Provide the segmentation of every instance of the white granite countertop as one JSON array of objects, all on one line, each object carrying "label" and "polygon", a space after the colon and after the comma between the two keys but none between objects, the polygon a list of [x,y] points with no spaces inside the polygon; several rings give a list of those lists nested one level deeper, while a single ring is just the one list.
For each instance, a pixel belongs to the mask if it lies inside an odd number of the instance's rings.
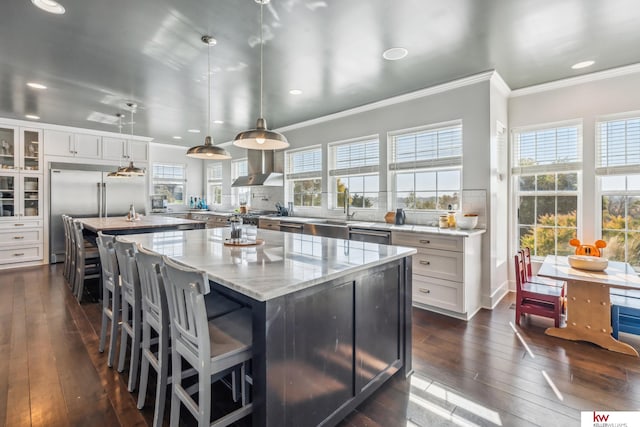
[{"label": "white granite countertop", "polygon": [[259,301],[265,301],[343,276],[415,254],[416,250],[411,248],[337,239],[300,234],[288,233],[258,229],[257,239],[263,239],[265,243],[259,246],[239,247],[224,246],[224,239],[229,233],[229,228],[212,228],[212,229],[125,235],[124,239],[138,243],[146,248],[208,273],[209,279]]},{"label": "white granite countertop", "polygon": [[124,217],[107,217],[77,218],[83,225],[87,229],[94,232],[102,231],[107,232],[117,230],[129,230],[153,228],[176,227],[183,225],[192,225],[203,224],[203,221],[157,216],[142,216],[137,220],[131,221]]}]

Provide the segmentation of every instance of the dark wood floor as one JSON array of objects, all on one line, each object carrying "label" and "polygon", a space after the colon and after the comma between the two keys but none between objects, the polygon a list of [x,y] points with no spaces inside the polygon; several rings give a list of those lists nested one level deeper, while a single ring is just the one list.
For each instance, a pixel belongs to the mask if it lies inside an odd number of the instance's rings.
[{"label": "dark wood floor", "polygon": [[[375,427],[455,425],[524,426],[534,425],[557,426],[579,426],[580,410],[640,410],[640,359],[610,352],[589,344],[566,341],[544,335],[544,328],[552,324],[546,319],[536,318],[523,323],[517,330],[530,349],[529,353],[510,325],[513,320],[512,297],[506,297],[494,311],[483,310],[468,323],[420,310],[414,310],[414,341],[413,357],[415,373],[408,381],[395,377],[340,425],[344,427]],[[149,425],[152,417],[151,398],[142,413],[135,407],[135,397],[126,390],[127,373],[120,374],[106,366],[106,354],[98,353],[99,308],[97,303],[76,304],[61,276],[61,266],[0,271],[0,422],[7,426],[122,426]],[[623,339],[640,349],[640,341],[625,334]]]}]

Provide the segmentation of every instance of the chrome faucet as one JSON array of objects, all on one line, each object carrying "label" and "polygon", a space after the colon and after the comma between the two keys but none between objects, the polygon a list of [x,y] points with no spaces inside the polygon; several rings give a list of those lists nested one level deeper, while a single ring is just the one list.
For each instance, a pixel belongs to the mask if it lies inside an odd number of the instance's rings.
[{"label": "chrome faucet", "polygon": [[343,211],[346,215],[346,219],[349,220],[353,219],[354,215],[355,216],[356,212],[354,212],[350,214],[350,197],[348,189],[345,189],[344,194],[344,206],[343,204],[344,209]]}]

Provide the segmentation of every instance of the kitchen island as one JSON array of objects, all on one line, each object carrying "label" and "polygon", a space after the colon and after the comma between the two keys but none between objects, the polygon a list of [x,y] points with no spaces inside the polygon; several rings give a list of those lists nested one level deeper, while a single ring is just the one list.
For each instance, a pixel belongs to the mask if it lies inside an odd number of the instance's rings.
[{"label": "kitchen island", "polygon": [[213,288],[251,308],[253,317],[253,426],[297,426],[335,425],[396,372],[408,376],[411,372],[411,321],[412,269],[411,258],[416,249],[306,235],[259,230],[257,236],[265,244],[248,247],[230,247],[224,245],[226,229],[214,229],[131,235],[125,238],[185,264],[206,271]]},{"label": "kitchen island", "polygon": [[203,221],[159,216],[141,216],[139,219],[132,221],[124,217],[103,217],[75,218],[83,224],[84,229],[92,233],[96,234],[100,231],[107,234],[132,234],[174,230],[197,229],[204,228],[205,224]]}]

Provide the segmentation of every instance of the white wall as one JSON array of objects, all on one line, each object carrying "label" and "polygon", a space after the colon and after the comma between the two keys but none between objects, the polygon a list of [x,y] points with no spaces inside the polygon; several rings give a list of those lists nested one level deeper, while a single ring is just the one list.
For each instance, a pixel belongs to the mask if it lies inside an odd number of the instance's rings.
[{"label": "white wall", "polygon": [[[205,179],[204,174],[204,162],[201,160],[187,157],[186,152],[188,148],[181,146],[171,145],[159,143],[150,143],[149,150],[149,186],[149,195],[153,194],[152,181],[152,164],[155,162],[162,162],[180,164],[186,165],[187,181],[185,191],[186,200],[188,201],[190,196],[195,196],[202,197],[204,192],[203,184]],[[188,209],[186,205],[182,207],[170,207],[175,210]]]},{"label": "white wall", "polygon": [[[596,239],[597,204],[596,191],[591,190],[596,188],[595,165],[595,139],[596,121],[603,116],[640,110],[640,97],[638,93],[640,86],[640,71],[630,74],[589,81],[565,87],[558,87],[559,83],[538,86],[539,92],[532,88],[513,92],[509,102],[509,127],[514,128],[570,120],[581,119],[583,128],[583,158],[582,229],[581,239],[590,242]],[[514,237],[510,243],[513,252],[518,240]],[[595,75],[601,77],[607,77],[607,72]],[[543,90],[551,86],[551,90]]]}]

